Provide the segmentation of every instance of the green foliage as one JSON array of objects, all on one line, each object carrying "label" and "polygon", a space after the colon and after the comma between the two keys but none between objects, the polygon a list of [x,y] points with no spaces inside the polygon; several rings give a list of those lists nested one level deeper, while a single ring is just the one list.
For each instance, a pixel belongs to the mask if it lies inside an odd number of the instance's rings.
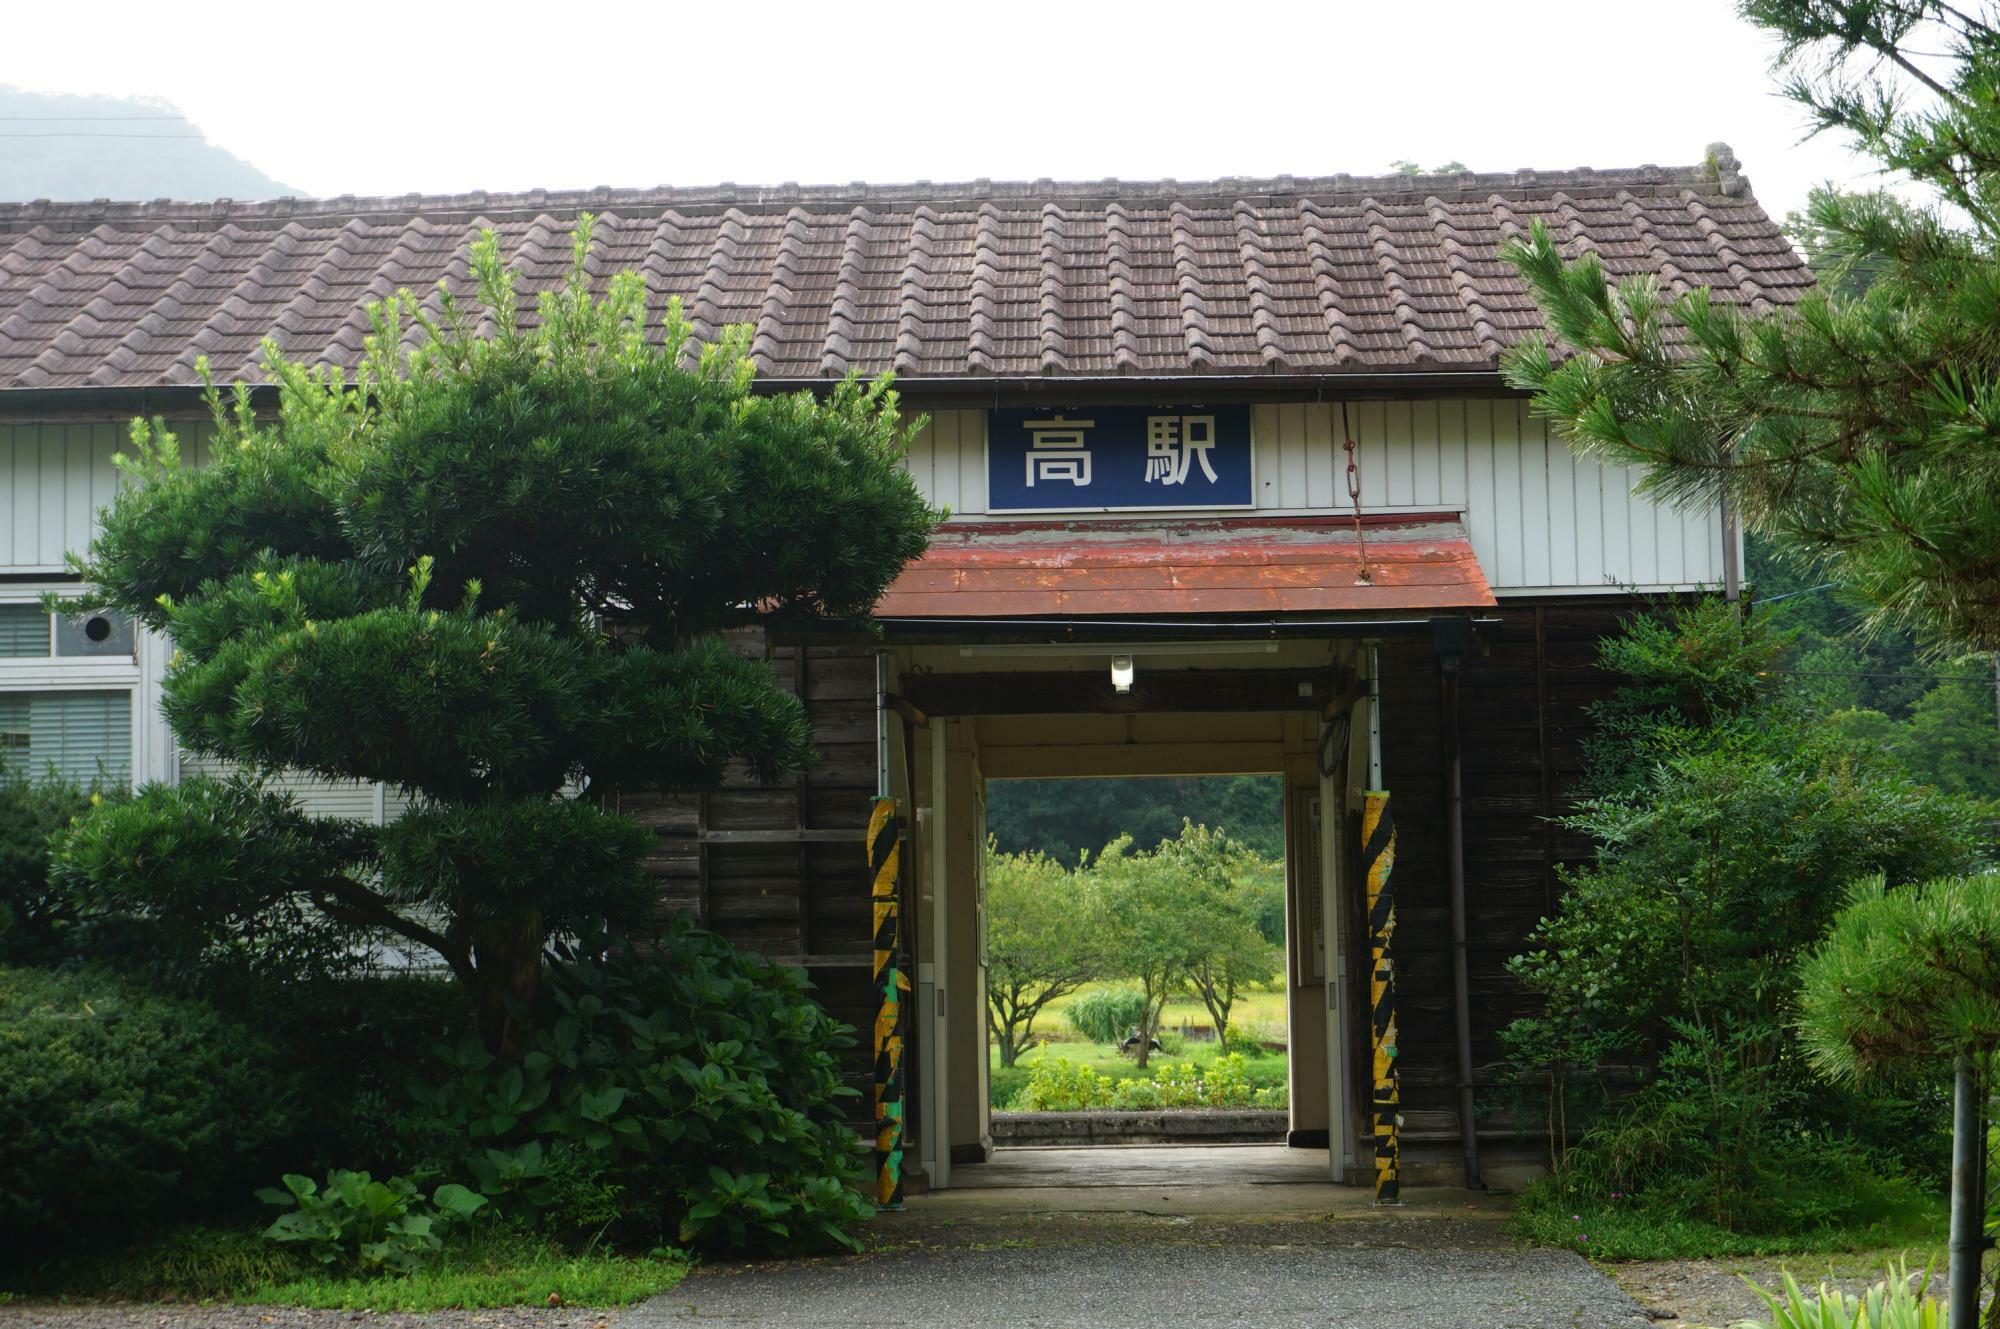
[{"label": "green foliage", "polygon": [[[1281,861],[1284,854],[1282,784],[1277,776],[1219,776],[1025,780],[992,780],[987,789],[988,822],[1000,854],[1043,854],[1063,864],[1073,864],[1123,834],[1139,848],[1149,848],[1177,836],[1184,822],[1192,820],[1221,830],[1265,859]],[[1269,939],[1281,942],[1282,932]]]},{"label": "green foliage", "polygon": [[1767,1232],[1727,1230],[1701,1217],[1667,1211],[1630,1194],[1614,1192],[1587,1194],[1553,1174],[1533,1182],[1516,1201],[1510,1225],[1517,1236],[1533,1244],[1565,1248],[1605,1261],[1689,1259],[1918,1248],[1941,1244],[1945,1234],[1944,1206],[1937,1197],[1898,1177],[1877,1177],[1867,1189],[1850,1224]]},{"label": "green foliage", "polygon": [[114,1251],[70,1255],[8,1274],[7,1288],[34,1296],[127,1301],[224,1302],[382,1312],[550,1305],[552,1297],[570,1306],[616,1306],[634,1303],[672,1287],[686,1271],[687,1260],[671,1250],[627,1256],[595,1248],[576,1254],[547,1239],[518,1232],[504,1224],[482,1223],[457,1227],[435,1256],[411,1272],[358,1271],[320,1266],[294,1246],[266,1241],[250,1229],[181,1227]]},{"label": "green foliage", "polygon": [[[765,781],[793,777],[812,760],[804,710],[760,661],[739,658],[717,634],[750,621],[856,620],[926,541],[933,516],[898,461],[909,433],[887,384],[839,383],[825,396],[754,394],[743,328],[698,351],[676,305],[659,337],[648,334],[639,274],[591,277],[589,218],[577,225],[573,271],[523,320],[512,273],[490,233],[474,246],[474,307],[402,294],[380,305],[355,376],[297,366],[268,346],[264,371],[279,400],[275,421],[258,420],[246,391],[209,395],[216,425],[212,464],[189,468],[165,425],[135,421],[129,474],[78,572],[97,598],[176,638],[163,707],[182,745],[246,770],[240,782],[190,782],[91,817],[63,846],[57,876],[128,913],[212,939],[320,923],[359,933],[387,931],[437,952],[469,991],[489,1050],[524,1049],[548,939],[644,918],[646,833],[590,796],[627,785],[712,788],[734,761]],[[276,768],[391,784],[409,795],[408,810],[379,832],[312,817],[253,781]]]},{"label": "green foliage", "polygon": [[126,980],[91,970],[56,972],[0,968],[0,1244],[23,1256],[52,1246],[123,1239],[169,1220],[191,1220],[226,1211],[247,1194],[252,1178],[266,1171],[268,1152],[291,1131],[296,1091],[267,1042],[199,1001],[152,994]]},{"label": "green foliage", "polygon": [[423,1264],[442,1247],[442,1230],[455,1223],[468,1221],[489,1202],[484,1196],[454,1182],[440,1185],[426,1205],[415,1184],[402,1176],[376,1181],[366,1171],[330,1170],[324,1188],[302,1174],[285,1174],[282,1189],[264,1187],[256,1193],[266,1203],[285,1210],[261,1234],[268,1240],[301,1245],[319,1264],[368,1271],[391,1270],[407,1272]]},{"label": "green foliage", "polygon": [[1027,1111],[1142,1110],[1222,1108],[1280,1108],[1288,1103],[1284,1086],[1258,1086],[1250,1075],[1242,1053],[1229,1053],[1199,1065],[1193,1062],[1169,1063],[1156,1068],[1151,1076],[1110,1077],[1063,1057],[1043,1056],[1031,1068],[1027,1082],[1012,1099],[1011,1110]]},{"label": "green foliage", "polygon": [[1731,1231],[1773,1231],[1847,1222],[1887,1157],[1918,1165],[1936,1133],[1816,1081],[1789,1021],[1797,959],[1825,932],[1854,878],[1878,872],[1899,883],[1962,870],[1977,859],[1976,817],[1967,802],[1927,790],[1811,723],[1765,667],[1782,640],[1714,603],[1677,607],[1605,644],[1604,661],[1633,682],[1598,709],[1585,801],[1567,822],[1600,845],[1594,863],[1569,872],[1560,909],[1540,924],[1511,969],[1545,1001],[1543,1014],[1514,1023],[1505,1035],[1523,1076],[1541,1084],[1564,1192],[1585,1207],[1622,1192],[1664,1217],[1694,1217]]},{"label": "green foliage", "polygon": [[103,797],[66,781],[33,780],[0,767],[0,964],[50,964],[77,954],[87,925],[85,903],[49,880],[49,839],[91,808],[92,799]]},{"label": "green foliage", "polygon": [[1146,997],[1142,991],[1122,987],[1095,989],[1076,998],[1065,1009],[1064,1018],[1073,1030],[1092,1042],[1104,1044],[1118,1044],[1138,1027],[1145,1013]]},{"label": "green foliage", "polygon": [[1102,974],[1105,959],[1100,930],[1095,921],[1094,878],[1085,871],[1072,872],[1043,854],[999,854],[989,839],[986,855],[987,980],[986,999],[987,1023],[1004,1067],[1012,1067],[1033,1038],[1034,1022],[1046,1006]]},{"label": "green foliage", "polygon": [[1815,558],[1882,622],[1960,650],[2000,646],[2000,464],[2000,384],[1991,350],[2000,327],[2000,111],[1990,93],[2000,73],[2000,32],[1980,14],[1936,0],[1746,0],[1744,15],[1778,39],[1789,94],[1806,107],[1814,123],[1931,191],[1933,202],[1914,206],[1885,194],[1814,193],[1805,238],[1835,268],[1828,282],[1789,310],[1754,311],[1700,289],[1669,299],[1652,273],[1610,283],[1599,255],[1570,260],[1543,226],[1505,249],[1545,313],[1553,339],[1580,350],[1559,362],[1541,339],[1514,348],[1503,366],[1510,383],[1535,394],[1535,407],[1579,450],[1613,464],[1645,467],[1649,491],[1668,500],[1708,504],[1728,492],[1752,526]]},{"label": "green foliage", "polygon": [[337,922],[315,898],[319,883],[338,881],[344,864],[374,861],[368,832],[350,823],[309,817],[290,797],[264,792],[250,780],[192,777],[176,785],[148,785],[135,796],[104,799],[58,838],[49,880],[69,919],[66,954],[134,972],[154,986],[174,990],[230,990],[333,976],[353,968],[355,932]]},{"label": "green foliage", "polygon": [[1824,1073],[1843,1080],[1855,1080],[1967,1056],[1983,1061],[2000,1049],[2000,872],[1886,891],[1880,878],[1859,885],[1823,940],[1800,964],[1799,1024],[1814,1064]]},{"label": "green foliage", "polygon": [[626,1255],[594,1247],[577,1253],[553,1242],[482,1224],[476,1237],[450,1241],[435,1259],[411,1273],[389,1277],[323,1271],[239,1286],[231,1290],[232,1299],[251,1305],[279,1305],[352,1311],[413,1312],[494,1307],[609,1307],[633,1305],[673,1288],[687,1272],[689,1262],[677,1252],[659,1249]]},{"label": "green foliage", "polygon": [[1784,1273],[1782,1295],[1775,1295],[1746,1279],[1769,1307],[1769,1321],[1746,1322],[1737,1329],[1947,1329],[1947,1314],[1942,1303],[1927,1297],[1932,1270],[1927,1269],[1914,1280],[1906,1264],[1891,1263],[1884,1278],[1859,1298],[1822,1283],[1817,1298],[1808,1298],[1790,1271]]},{"label": "green foliage", "polygon": [[506,1211],[537,1215],[546,1229],[571,1232],[592,1224],[641,1245],[667,1240],[728,1247],[805,1247],[852,1242],[845,1227],[870,1212],[855,1190],[864,1173],[855,1138],[842,1122],[853,1091],[840,1083],[839,1053],[853,1038],[812,1003],[797,972],[740,952],[711,936],[677,924],[648,955],[599,960],[578,956],[551,972],[548,1016],[537,1021],[533,1044],[516,1057],[496,1058],[475,1038],[446,1050],[449,1074],[439,1085],[413,1085],[432,1137],[450,1140],[457,1154],[436,1160],[447,1173],[466,1173]]},{"label": "green foliage", "polygon": [[1276,967],[1273,950],[1258,930],[1254,891],[1244,886],[1258,875],[1255,857],[1220,833],[1186,822],[1179,836],[1148,853],[1134,853],[1127,837],[1111,842],[1091,866],[1099,894],[1109,973],[1134,981],[1145,999],[1137,1026],[1136,1062],[1145,1068],[1166,1000],[1185,987],[1201,996],[1220,1032],[1226,1029],[1229,1010],[1243,987],[1269,977]]}]

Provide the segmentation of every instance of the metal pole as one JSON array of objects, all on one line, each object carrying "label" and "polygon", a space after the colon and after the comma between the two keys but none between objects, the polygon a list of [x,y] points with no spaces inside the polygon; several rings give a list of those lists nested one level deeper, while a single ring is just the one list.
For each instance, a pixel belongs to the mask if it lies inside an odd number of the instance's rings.
[{"label": "metal pole", "polygon": [[1976,1326],[1978,1316],[1980,1277],[1985,1244],[1983,1228],[1983,1196],[1980,1189],[1984,1146],[1979,1080],[1970,1055],[1960,1055],[1955,1062],[1953,1154],[1951,1182],[1947,1308],[1947,1323],[1953,1326]]},{"label": "metal pole", "polygon": [[1459,1116],[1465,1185],[1470,1189],[1481,1189],[1472,1061],[1467,914],[1465,884],[1459,678],[1462,657],[1457,650],[1446,650],[1440,654],[1447,789],[1446,835],[1455,1014],[1455,1044]]},{"label": "metal pole", "polygon": [[1725,600],[1733,604],[1740,599],[1739,535],[1737,515],[1733,497],[1726,492],[1721,499],[1721,513],[1723,533],[1722,560]]}]

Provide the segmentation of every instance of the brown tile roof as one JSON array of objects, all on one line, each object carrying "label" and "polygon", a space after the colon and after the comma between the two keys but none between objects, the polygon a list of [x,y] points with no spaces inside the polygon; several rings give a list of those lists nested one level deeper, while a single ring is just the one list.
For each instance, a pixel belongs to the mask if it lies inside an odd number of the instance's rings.
[{"label": "brown tile roof", "polygon": [[594,270],[640,267],[656,306],[680,294],[700,337],[733,322],[754,325],[753,354],[763,375],[802,380],[893,370],[907,379],[1242,375],[1309,377],[1425,371],[1492,371],[1499,351],[1541,324],[1523,286],[1495,249],[1539,218],[1574,252],[1597,251],[1613,275],[1652,271],[1672,290],[1708,284],[1722,299],[1761,310],[1795,302],[1811,283],[1803,264],[1751,195],[1725,147],[1701,167],[1404,177],[1132,182],[619,190],[239,203],[36,203],[0,205],[0,389],[167,386],[193,383],[195,357],[206,354],[220,379],[256,379],[259,341],[270,336],[296,358],[352,364],[368,325],[363,303],[404,287],[424,296],[441,279],[463,288],[470,240],[486,225],[497,230],[529,293],[559,281],[569,262],[568,228],[579,211],[598,213]]}]

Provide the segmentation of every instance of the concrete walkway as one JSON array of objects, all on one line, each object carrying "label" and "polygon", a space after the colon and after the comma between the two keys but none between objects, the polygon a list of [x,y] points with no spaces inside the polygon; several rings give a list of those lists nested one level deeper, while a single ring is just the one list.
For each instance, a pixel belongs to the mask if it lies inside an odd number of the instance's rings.
[{"label": "concrete walkway", "polygon": [[1326,1184],[1324,1153],[1255,1146],[1005,1150],[984,1167],[956,1169],[953,1190],[912,1199],[905,1213],[881,1215],[868,1229],[871,1251],[860,1256],[705,1266],[677,1288],[630,1313],[620,1329],[659,1329],[695,1323],[795,1327],[1121,1329],[1166,1325],[1336,1329],[1626,1329],[1650,1323],[1632,1300],[1573,1253],[1518,1248],[1504,1230],[1505,1201],[1446,1188],[1412,1190],[1400,1211],[1375,1210],[1365,1189]]}]

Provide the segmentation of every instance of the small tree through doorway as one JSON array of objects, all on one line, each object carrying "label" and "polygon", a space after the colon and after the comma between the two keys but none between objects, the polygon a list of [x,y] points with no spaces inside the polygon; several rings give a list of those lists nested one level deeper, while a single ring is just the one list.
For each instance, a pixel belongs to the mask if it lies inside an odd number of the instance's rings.
[{"label": "small tree through doorway", "polygon": [[993,781],[988,790],[987,935],[987,1019],[993,1108],[1026,1110],[1285,1106],[1288,1046],[1284,984],[1286,899],[1281,784],[1276,776]]}]

